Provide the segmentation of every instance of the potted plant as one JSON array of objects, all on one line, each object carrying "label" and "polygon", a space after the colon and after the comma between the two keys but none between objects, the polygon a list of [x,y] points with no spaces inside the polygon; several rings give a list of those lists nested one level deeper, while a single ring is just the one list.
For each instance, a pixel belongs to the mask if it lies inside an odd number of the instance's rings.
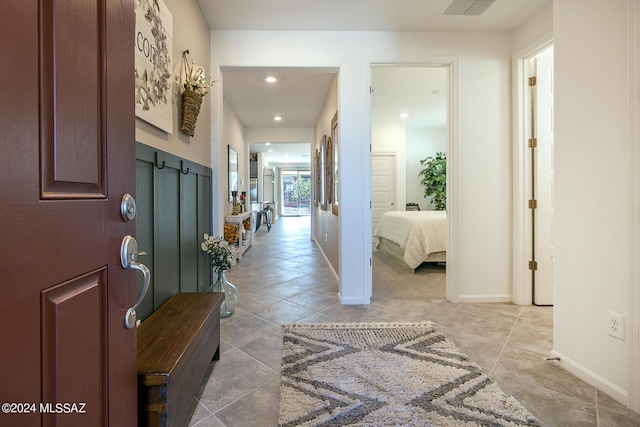
[{"label": "potted plant", "polygon": [[421,183],[424,187],[424,192],[425,198],[429,197],[432,204],[436,210],[446,210],[446,154],[438,151],[434,157],[430,156],[420,161],[420,165],[425,167],[418,174]]}]

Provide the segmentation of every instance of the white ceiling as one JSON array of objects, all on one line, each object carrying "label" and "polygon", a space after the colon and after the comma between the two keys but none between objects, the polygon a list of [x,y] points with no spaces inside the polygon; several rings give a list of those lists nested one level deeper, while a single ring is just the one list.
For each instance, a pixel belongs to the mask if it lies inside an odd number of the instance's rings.
[{"label": "white ceiling", "polygon": [[[497,0],[482,16],[446,16],[442,14],[451,0],[296,0],[198,0],[211,29],[226,30],[410,31],[453,31],[511,32],[551,4],[553,0]],[[246,128],[290,127],[295,128],[313,128],[324,102],[335,69],[273,68],[222,68],[224,98]],[[372,120],[385,121],[398,120],[399,110],[408,110],[407,125],[418,127],[438,127],[445,121],[446,82],[441,69],[390,68],[375,68],[373,75]],[[309,155],[309,144],[275,144],[279,141],[272,141],[272,147],[251,146],[251,152],[273,149],[268,162],[289,162]],[[279,78],[276,84],[267,84],[264,80],[269,73]],[[277,114],[284,119],[278,122],[272,119]]]},{"label": "white ceiling", "polygon": [[211,29],[238,30],[296,30],[343,31],[487,31],[510,32],[519,27],[530,18],[552,3],[552,0],[497,0],[482,16],[446,16],[441,14],[452,0],[249,0],[198,0]]}]

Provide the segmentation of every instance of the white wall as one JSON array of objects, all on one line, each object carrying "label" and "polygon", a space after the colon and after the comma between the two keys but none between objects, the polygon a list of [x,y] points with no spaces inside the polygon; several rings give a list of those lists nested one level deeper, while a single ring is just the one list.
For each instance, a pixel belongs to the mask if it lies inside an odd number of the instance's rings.
[{"label": "white wall", "polygon": [[424,198],[424,186],[421,185],[418,173],[424,168],[419,162],[429,156],[434,157],[438,151],[447,154],[448,142],[448,136],[446,128],[407,128],[406,133],[406,202],[419,203],[421,210],[433,210],[434,208],[429,198]]},{"label": "white wall", "polygon": [[531,44],[553,32],[553,4],[551,4],[513,33],[512,40],[512,51],[517,52],[525,48]]},{"label": "white wall", "polygon": [[[328,210],[324,211],[319,205],[312,208],[313,237],[324,253],[331,265],[336,275],[340,275],[340,235],[339,231],[340,223],[340,218],[332,213],[332,206],[328,203]],[[313,153],[317,149],[319,150],[323,135],[331,137],[331,123],[334,116],[338,110],[338,75],[335,75],[330,84],[322,109],[315,126],[314,133]],[[346,158],[340,157],[341,165],[341,171],[350,169],[350,159]],[[342,199],[350,197],[350,192],[342,192]],[[339,126],[341,122],[339,117]],[[342,288],[340,292],[342,296]]]},{"label": "white wall", "polygon": [[[248,171],[248,153],[245,142],[244,133],[244,127],[237,117],[234,111],[224,102],[224,110],[223,141],[226,143],[219,159],[219,168],[223,173],[219,182],[219,190],[222,210],[225,216],[231,214],[233,207],[233,203],[229,201],[228,178],[228,146],[231,146],[238,154],[238,176],[240,177],[238,185],[238,195],[243,191],[249,192]],[[221,228],[224,222],[224,217],[220,216],[218,224]]]},{"label": "white wall", "polygon": [[629,339],[620,341],[605,334],[606,310],[614,310],[629,319],[631,226],[630,111],[630,92],[628,48],[628,2],[624,0],[606,1],[554,0],[555,93],[555,172],[556,191],[555,228],[556,232],[554,314],[554,352],[562,358],[562,365],[626,404],[629,387]]},{"label": "white wall", "polygon": [[[210,105],[211,99],[208,95],[204,97],[199,116],[197,120],[194,137],[190,137],[180,131],[182,108],[181,104],[182,99],[174,79],[173,104],[173,133],[169,134],[155,127],[140,119],[136,118],[136,141],[203,165],[211,167],[211,109]],[[164,0],[173,17],[173,76],[179,76],[182,63],[182,53],[186,50],[190,51],[189,58],[194,60],[195,64],[203,66],[209,71],[210,53],[210,31],[207,23],[196,0]]]},{"label": "white wall", "polygon": [[437,151],[447,152],[448,140],[447,130],[440,128],[407,128],[403,123],[372,123],[372,153],[393,153],[396,157],[397,172],[396,195],[396,210],[404,210],[407,202],[418,203],[422,210],[433,210],[433,206],[424,196],[424,188],[420,183],[418,173],[422,168],[419,161],[429,156],[434,156]]},{"label": "white wall", "polygon": [[312,143],[314,135],[314,128],[246,128],[245,133],[246,143],[253,143],[276,142],[306,143],[304,142]]},{"label": "white wall", "polygon": [[[455,106],[453,124],[456,164],[453,176],[455,191],[452,202],[453,212],[452,245],[448,269],[452,301],[510,301],[510,207],[511,203],[510,132],[510,37],[506,34],[485,33],[467,34],[439,33],[343,32],[211,31],[212,69],[219,73],[220,66],[261,66],[336,67],[340,70],[338,80],[338,106],[340,126],[340,159],[348,159],[348,166],[343,165],[341,179],[342,196],[339,219],[340,265],[349,267],[340,270],[341,302],[346,303],[368,303],[370,298],[371,272],[370,151],[371,131],[369,103],[370,68],[372,63],[431,63],[450,64],[452,70],[453,100]],[[222,153],[220,126],[221,93],[211,95],[216,99],[212,115],[214,159]]]}]

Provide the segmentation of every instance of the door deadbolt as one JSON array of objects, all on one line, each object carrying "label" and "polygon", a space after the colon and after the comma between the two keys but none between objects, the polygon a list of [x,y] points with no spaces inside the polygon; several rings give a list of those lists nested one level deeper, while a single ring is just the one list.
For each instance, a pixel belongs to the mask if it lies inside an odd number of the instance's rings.
[{"label": "door deadbolt", "polygon": [[134,219],[136,214],[136,203],[134,197],[127,193],[122,197],[121,208],[121,214],[124,221],[128,222]]}]

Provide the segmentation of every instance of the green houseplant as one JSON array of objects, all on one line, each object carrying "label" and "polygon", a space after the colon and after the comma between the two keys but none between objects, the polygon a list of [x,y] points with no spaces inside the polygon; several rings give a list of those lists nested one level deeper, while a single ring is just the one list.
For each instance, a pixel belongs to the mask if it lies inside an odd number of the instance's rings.
[{"label": "green houseplant", "polygon": [[441,152],[437,152],[435,157],[429,156],[419,162],[424,168],[418,174],[421,183],[424,187],[425,198],[430,197],[431,202],[436,210],[446,210],[446,154]]}]

